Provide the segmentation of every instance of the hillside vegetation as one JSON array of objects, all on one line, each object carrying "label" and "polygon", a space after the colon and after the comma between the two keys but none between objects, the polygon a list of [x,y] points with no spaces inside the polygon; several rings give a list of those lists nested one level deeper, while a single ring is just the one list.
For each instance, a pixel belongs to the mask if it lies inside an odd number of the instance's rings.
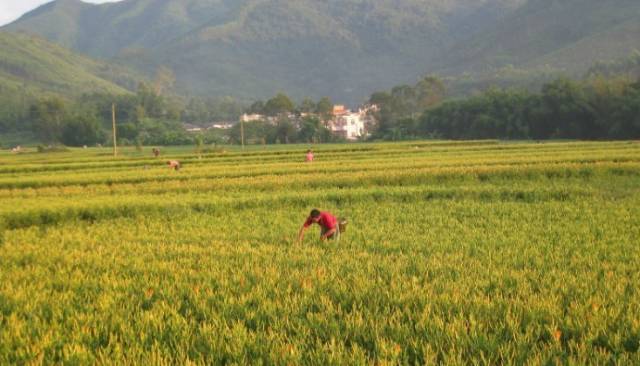
[{"label": "hillside vegetation", "polygon": [[628,56],[635,49],[640,49],[640,2],[633,0],[530,0],[526,4],[498,22],[489,26],[465,40],[455,44],[437,62],[441,65],[435,68],[441,72],[454,74],[464,72],[487,73],[508,66],[534,71],[560,71],[570,75],[580,75],[598,61],[608,61]]},{"label": "hillside vegetation", "polygon": [[0,73],[1,87],[17,89],[24,86],[35,91],[52,92],[67,95],[78,95],[92,91],[122,93],[135,88],[137,79],[129,72],[122,68],[88,58],[49,42],[41,38],[24,34],[0,32]]},{"label": "hillside vegetation", "polygon": [[113,94],[124,94],[135,88],[138,78],[131,72],[121,67],[110,65],[75,53],[38,37],[24,34],[11,33],[2,31],[0,35],[0,100],[0,121],[3,126],[7,123],[18,123],[22,114],[26,111],[28,104],[36,98],[46,95],[56,95],[66,97],[77,97],[83,94],[95,92]]},{"label": "hillside vegetation", "polygon": [[178,90],[194,94],[229,95],[244,98],[265,98],[279,91],[317,98],[325,95],[349,103],[362,102],[368,93],[402,83],[414,82],[426,73],[436,73],[447,76],[474,75],[474,80],[462,80],[454,88],[458,94],[465,94],[490,84],[535,86],[541,74],[545,81],[560,74],[579,76],[596,63],[625,57],[640,46],[640,2],[633,0],[483,0],[479,1],[463,0],[332,0],[322,1],[302,0],[294,2],[281,0],[168,0],[160,2],[147,0],[126,0],[115,3],[96,5],[74,0],[57,0],[33,11],[5,28],[33,32],[62,45],[92,56],[118,60],[151,77],[161,65],[175,72]]},{"label": "hillside vegetation", "polygon": [[74,0],[57,0],[32,12],[5,28],[34,32],[65,46],[96,57],[115,58],[151,75],[161,64],[170,68],[176,73],[178,87],[193,93],[227,95],[264,98],[280,91],[317,98],[325,95],[348,102],[360,102],[373,90],[392,86],[401,81],[410,81],[422,75],[429,68],[429,61],[451,44],[500,19],[525,0],[400,0],[331,0],[325,1],[303,0],[294,2],[281,0],[169,0],[165,1],[129,0],[111,4],[93,5]]}]

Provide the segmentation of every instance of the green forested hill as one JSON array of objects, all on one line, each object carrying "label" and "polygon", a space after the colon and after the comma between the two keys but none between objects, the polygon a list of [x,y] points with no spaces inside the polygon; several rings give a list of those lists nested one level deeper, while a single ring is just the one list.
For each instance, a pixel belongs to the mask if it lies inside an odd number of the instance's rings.
[{"label": "green forested hill", "polygon": [[244,98],[265,98],[281,91],[297,96],[321,97],[325,95],[347,103],[362,102],[371,92],[403,83],[412,83],[427,72],[456,77],[463,74],[479,75],[483,85],[491,83],[496,72],[506,68],[523,70],[517,78],[537,80],[536,72],[580,75],[596,62],[625,58],[640,45],[640,0],[275,0],[130,0],[96,5],[74,0],[57,0],[36,9],[5,28],[32,32],[79,52],[127,65],[150,77],[163,65],[175,73],[177,90],[187,94],[228,95]]},{"label": "green forested hill", "polygon": [[11,126],[7,124],[18,124],[28,105],[36,98],[47,95],[55,95],[72,98],[87,93],[97,92],[121,94],[134,89],[139,79],[126,69],[91,59],[73,52],[35,36],[0,31],[0,131]]},{"label": "green forested hill", "polygon": [[48,92],[71,96],[91,92],[105,92],[124,93],[129,88],[135,86],[135,78],[129,73],[123,69],[80,55],[35,36],[5,32],[0,32],[0,89],[5,90],[19,90],[25,88],[32,91]]},{"label": "green forested hill", "polygon": [[527,70],[556,70],[569,74],[580,75],[599,61],[608,61],[627,57],[636,49],[640,49],[640,0],[529,0],[525,5],[495,24],[488,26],[467,39],[459,42],[452,46],[439,58],[437,71],[454,74],[464,72],[492,72],[508,65]]},{"label": "green forested hill", "polygon": [[75,0],[57,0],[33,11],[6,28],[13,30],[23,30],[36,33],[63,45],[95,57],[114,58],[151,75],[162,65],[170,68],[176,75],[177,87],[190,93],[234,95],[242,97],[265,97],[280,91],[314,97],[329,95],[338,100],[361,101],[373,90],[413,80],[428,70],[431,60],[448,45],[503,17],[525,0],[267,0],[125,0],[117,3],[92,5]]}]

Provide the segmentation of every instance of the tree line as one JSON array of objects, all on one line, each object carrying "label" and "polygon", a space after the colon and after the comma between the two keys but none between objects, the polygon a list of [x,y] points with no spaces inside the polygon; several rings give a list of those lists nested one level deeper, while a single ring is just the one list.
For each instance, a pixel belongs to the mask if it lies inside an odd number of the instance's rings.
[{"label": "tree line", "polygon": [[260,115],[268,120],[258,120],[235,125],[231,130],[228,136],[231,143],[240,143],[244,132],[245,143],[252,144],[297,143],[313,143],[336,142],[341,141],[341,138],[333,135],[327,126],[327,122],[332,118],[334,105],[328,97],[324,97],[316,102],[309,98],[305,98],[297,105],[287,94],[279,93],[272,98],[265,101],[259,100],[254,102],[246,109],[246,113]]},{"label": "tree line", "polygon": [[[265,101],[258,100],[251,104],[241,102],[229,97],[218,98],[194,97],[186,101],[174,96],[163,95],[155,86],[140,83],[135,94],[114,95],[101,93],[87,94],[75,99],[67,99],[57,96],[36,97],[29,103],[23,116],[18,118],[21,122],[1,127],[0,132],[30,131],[37,140],[45,144],[75,146],[92,146],[112,143],[112,105],[115,105],[117,136],[119,145],[182,145],[196,143],[241,143],[242,131],[245,143],[254,144],[337,141],[326,126],[326,121],[331,117],[333,105],[329,98],[323,98],[316,102],[306,97],[297,105],[286,94],[280,93]],[[230,130],[205,130],[197,134],[186,132],[184,122],[205,127],[213,122],[225,122],[234,124]],[[242,113],[261,114],[265,120],[248,122],[243,125],[243,132],[237,122]]]},{"label": "tree line", "polygon": [[[538,93],[524,90],[492,88],[478,95],[462,99],[446,100],[441,84],[432,80],[427,88],[423,85],[396,87],[390,92],[372,94],[370,101],[379,105],[378,121],[373,138],[391,140],[427,138],[460,139],[581,139],[587,140],[610,139],[640,139],[640,81],[634,82],[624,78],[611,79],[600,76],[577,82],[563,77],[545,84]],[[415,114],[416,107],[425,107],[421,113]],[[424,95],[430,96],[430,103],[425,102]]]},{"label": "tree line", "polygon": [[85,95],[76,100],[68,100],[58,96],[45,97],[35,100],[29,108],[21,129],[29,129],[39,141],[48,144],[62,144],[70,146],[94,145],[111,142],[112,105],[116,106],[117,133],[120,144],[150,144],[167,145],[192,143],[192,139],[183,129],[180,121],[183,110],[176,100],[163,96],[150,86],[141,82],[135,94],[112,95],[100,93]]},{"label": "tree line", "polygon": [[[453,139],[640,139],[640,81],[632,82],[628,78],[595,76],[579,81],[562,78],[544,84],[539,91],[491,88],[474,96],[460,99],[448,98],[446,84],[437,77],[427,76],[414,85],[401,85],[387,91],[373,93],[367,101],[377,106],[371,125],[366,126],[370,140],[397,140],[430,138]],[[186,100],[165,95],[154,86],[140,83],[136,92],[124,95],[92,94],[73,100],[52,96],[35,99],[29,103],[21,102],[26,110],[23,116],[13,116],[22,122],[0,126],[0,132],[29,130],[42,143],[74,146],[111,144],[111,106],[116,105],[117,132],[120,145],[180,145],[196,143],[241,143],[254,144],[321,142],[342,141],[328,129],[327,122],[332,118],[333,104],[329,98],[322,98],[316,102],[308,98],[296,103],[286,94],[280,93],[269,99],[246,104],[231,98],[215,98],[197,97]],[[235,122],[230,130],[208,130],[196,135],[185,130],[183,123],[203,124],[214,121]],[[266,120],[247,122],[242,125],[235,123],[242,113],[263,115]]]}]

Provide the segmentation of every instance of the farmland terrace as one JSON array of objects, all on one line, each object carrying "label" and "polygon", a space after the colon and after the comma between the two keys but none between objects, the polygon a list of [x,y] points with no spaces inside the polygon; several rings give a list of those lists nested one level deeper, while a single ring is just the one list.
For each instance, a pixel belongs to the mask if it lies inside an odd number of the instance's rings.
[{"label": "farmland terrace", "polygon": [[[305,145],[194,153],[192,148],[164,148],[160,159],[125,149],[116,159],[105,149],[81,149],[57,153],[0,154],[0,364],[50,363],[109,364],[401,364],[640,364],[640,246],[640,142],[581,142],[507,143],[496,141],[416,141],[399,143],[316,146],[314,163],[304,163]],[[339,242],[319,242],[314,227],[302,245],[294,241],[299,227],[312,207],[330,211],[350,222]],[[181,161],[182,170],[170,170],[165,164],[169,158]]]}]

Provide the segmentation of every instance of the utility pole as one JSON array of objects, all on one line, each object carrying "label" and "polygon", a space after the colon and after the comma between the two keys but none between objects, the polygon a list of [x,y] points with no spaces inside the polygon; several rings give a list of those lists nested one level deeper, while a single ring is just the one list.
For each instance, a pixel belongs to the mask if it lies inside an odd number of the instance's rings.
[{"label": "utility pole", "polygon": [[241,126],[240,128],[241,136],[241,140],[242,150],[244,150],[244,128],[243,121],[241,118],[240,122]]},{"label": "utility pole", "polygon": [[116,122],[115,107],[115,103],[112,103],[112,118],[113,138],[113,153],[115,158],[117,155],[117,145],[116,126]]}]

